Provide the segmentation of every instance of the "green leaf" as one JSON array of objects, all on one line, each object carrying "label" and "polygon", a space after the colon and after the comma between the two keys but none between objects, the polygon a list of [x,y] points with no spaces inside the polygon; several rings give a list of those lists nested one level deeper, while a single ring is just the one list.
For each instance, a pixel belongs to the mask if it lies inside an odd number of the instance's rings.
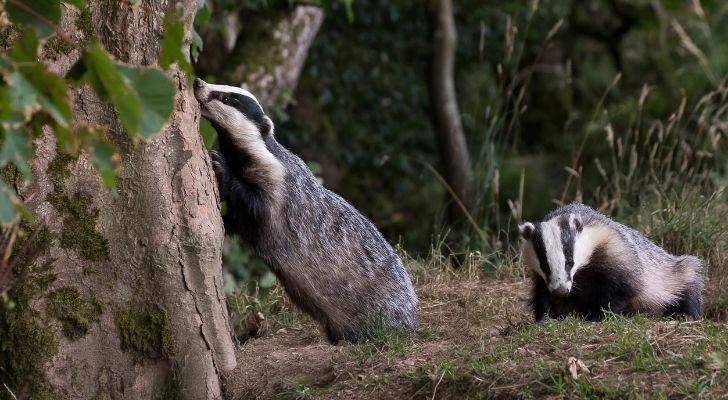
[{"label": "green leaf", "polygon": [[23,130],[16,128],[9,128],[6,132],[0,151],[0,167],[3,167],[6,163],[11,162],[21,171],[26,178],[31,178],[31,173],[27,162],[32,156],[32,148],[30,142],[30,138]]},{"label": "green leaf", "polygon": [[[131,138],[135,137],[140,125],[140,115],[142,108],[140,99],[124,78],[120,71],[102,48],[99,43],[95,42],[87,48],[84,58],[87,71],[84,77],[102,98],[108,99],[115,107],[121,121]],[[157,83],[152,83],[153,87]]]},{"label": "green leaf", "polygon": [[168,69],[170,65],[176,61],[180,69],[187,73],[188,79],[191,79],[192,71],[191,65],[183,51],[184,39],[184,24],[175,13],[171,12],[165,16],[164,25],[164,36],[160,56],[159,63],[164,69]]},{"label": "green leaf", "polygon": [[33,30],[26,29],[14,42],[9,52],[10,58],[19,62],[26,62],[37,63],[37,58],[38,40]]},{"label": "green leaf", "polygon": [[211,16],[211,11],[207,4],[201,4],[195,16],[194,25],[199,27],[206,24],[209,20]]},{"label": "green leaf", "polygon": [[78,9],[79,10],[83,10],[86,6],[86,1],[84,0],[64,0],[62,1],[66,3],[72,5]]},{"label": "green leaf", "polygon": [[12,106],[22,121],[28,121],[35,112],[42,110],[48,113],[58,124],[66,126],[71,117],[71,112],[67,97],[67,87],[63,79],[54,74],[44,71],[40,65],[28,65],[20,70],[7,73],[5,79],[8,85],[8,92]]},{"label": "green leaf", "polygon": [[169,78],[161,71],[157,69],[150,69],[132,68],[124,66],[118,66],[118,70],[128,79],[132,87],[136,90],[141,106],[141,111],[139,121],[139,132],[145,139],[159,131],[167,121],[173,110],[175,92],[175,86]]},{"label": "green leaf", "polygon": [[0,180],[0,223],[10,223],[15,219],[17,214],[16,209],[16,205],[18,202],[17,196],[15,195],[14,191],[7,186],[4,181]]},{"label": "green leaf", "polygon": [[21,25],[26,25],[33,26],[40,37],[46,37],[53,33],[53,31],[49,24],[56,24],[60,17],[60,2],[56,0],[14,0],[6,2],[6,7],[9,18],[12,22]]},{"label": "green leaf", "polygon": [[114,147],[107,141],[98,137],[98,136],[90,141],[93,149],[93,154],[92,161],[97,169],[102,180],[106,187],[110,189],[115,186],[115,182],[116,166],[114,162]]},{"label": "green leaf", "polygon": [[214,144],[216,136],[216,131],[208,120],[204,118],[200,118],[200,123],[199,130],[206,148],[211,149]]},{"label": "green leaf", "polygon": [[195,29],[193,29],[192,32],[193,38],[192,36],[193,42],[191,48],[191,52],[192,58],[196,61],[199,55],[199,54],[203,49],[204,44],[202,39],[201,37]]}]

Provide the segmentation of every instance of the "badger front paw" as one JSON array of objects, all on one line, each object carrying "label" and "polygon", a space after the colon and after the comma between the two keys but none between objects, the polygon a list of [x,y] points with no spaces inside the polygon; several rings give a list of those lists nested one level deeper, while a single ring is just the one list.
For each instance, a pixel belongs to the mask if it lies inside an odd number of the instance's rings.
[{"label": "badger front paw", "polygon": [[209,153],[212,163],[213,169],[217,177],[218,176],[225,175],[226,171],[227,163],[223,155],[219,151],[215,150],[210,150]]},{"label": "badger front paw", "polygon": [[215,173],[218,185],[218,189],[222,199],[226,198],[229,176],[228,171],[229,167],[223,155],[218,151],[214,150],[210,150],[209,155],[211,159],[214,172]]}]

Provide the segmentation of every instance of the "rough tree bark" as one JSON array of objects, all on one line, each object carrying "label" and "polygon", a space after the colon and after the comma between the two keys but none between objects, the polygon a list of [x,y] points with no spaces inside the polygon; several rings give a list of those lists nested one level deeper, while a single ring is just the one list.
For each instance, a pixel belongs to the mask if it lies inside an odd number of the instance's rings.
[{"label": "rough tree bark", "polygon": [[[8,378],[16,394],[33,398],[104,399],[221,399],[220,374],[235,367],[234,347],[231,339],[221,272],[221,253],[223,232],[214,177],[206,151],[198,132],[199,110],[183,72],[173,71],[170,75],[178,87],[173,114],[161,132],[146,141],[135,144],[129,140],[111,106],[99,100],[88,87],[72,90],[75,123],[87,123],[106,128],[121,157],[121,169],[117,177],[117,194],[112,194],[104,187],[86,155],[76,158],[57,152],[54,136],[48,133],[36,141],[32,183],[19,190],[34,216],[36,228],[29,245],[18,256],[26,261],[16,272],[19,305],[8,318],[11,371],[3,371],[17,376]],[[159,54],[165,13],[176,9],[189,29],[199,1],[143,0],[135,3],[100,0],[87,0],[87,9],[81,13],[64,5],[61,27],[75,40],[84,41],[95,35],[117,60],[135,65],[155,65]],[[49,50],[50,41],[41,57],[52,70],[62,73],[79,57],[78,50]]]},{"label": "rough tree bark", "polygon": [[309,5],[298,5],[288,8],[269,10],[262,15],[247,15],[241,13],[225,19],[225,35],[218,31],[209,31],[201,33],[205,39],[205,48],[195,67],[203,76],[209,74],[218,77],[221,83],[241,86],[254,93],[264,107],[285,105],[294,91],[311,45],[322,24],[324,13],[320,7]]},{"label": "rough tree bark", "polygon": [[439,145],[440,156],[444,172],[444,178],[457,197],[450,205],[449,210],[450,222],[464,221],[465,217],[463,209],[457,202],[461,203],[467,211],[471,211],[474,205],[474,184],[469,153],[462,126],[456,96],[454,80],[454,66],[457,43],[457,35],[453,13],[451,0],[437,0],[433,12],[434,25],[433,56],[431,62],[431,73],[429,85],[431,106],[433,110],[433,119]]}]

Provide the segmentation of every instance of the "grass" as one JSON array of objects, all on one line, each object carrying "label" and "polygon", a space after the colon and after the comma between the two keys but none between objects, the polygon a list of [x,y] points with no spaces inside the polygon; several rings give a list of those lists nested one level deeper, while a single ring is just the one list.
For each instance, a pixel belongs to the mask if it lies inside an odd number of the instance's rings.
[{"label": "grass", "polygon": [[[574,178],[560,201],[581,200],[593,205],[638,230],[673,254],[692,254],[705,261],[705,320],[684,322],[639,315],[628,317],[609,315],[600,323],[571,318],[534,323],[528,306],[529,286],[507,227],[498,227],[497,244],[480,247],[489,251],[465,250],[458,254],[444,251],[446,240],[436,240],[428,254],[416,255],[399,248],[419,295],[421,326],[414,332],[399,332],[374,323],[369,339],[352,345],[327,346],[316,325],[292,306],[279,286],[267,293],[237,293],[228,300],[236,330],[240,339],[260,338],[244,346],[245,354],[239,358],[240,368],[257,368],[274,344],[286,345],[307,356],[288,361],[331,376],[324,385],[310,385],[318,378],[312,375],[280,392],[286,398],[330,398],[334,399],[403,398],[550,398],[625,399],[722,398],[728,391],[728,227],[728,194],[725,189],[725,131],[704,125],[721,117],[728,94],[728,85],[724,81],[715,92],[708,94],[691,110],[683,103],[667,121],[641,122],[642,105],[647,92],[638,103],[634,123],[621,133],[606,125],[611,155],[595,164],[603,180],[590,193],[581,187],[583,166],[577,161],[570,169]],[[523,198],[509,204],[514,222],[519,219]],[[270,376],[265,386],[287,377]],[[283,339],[277,333],[282,329],[290,333]],[[455,257],[461,264],[453,269]]]}]

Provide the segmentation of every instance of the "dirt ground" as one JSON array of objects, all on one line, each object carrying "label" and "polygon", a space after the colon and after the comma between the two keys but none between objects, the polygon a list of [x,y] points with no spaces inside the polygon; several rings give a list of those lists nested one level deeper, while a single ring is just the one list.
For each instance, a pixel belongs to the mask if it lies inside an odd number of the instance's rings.
[{"label": "dirt ground", "polygon": [[709,322],[676,322],[640,317],[634,320],[619,318],[603,323],[590,323],[573,319],[534,325],[528,306],[528,282],[458,281],[418,285],[420,328],[408,335],[394,334],[358,344],[329,345],[313,323],[297,329],[284,329],[247,341],[237,350],[238,367],[226,376],[225,391],[227,399],[395,399],[528,398],[728,398],[728,335],[725,324]]}]

